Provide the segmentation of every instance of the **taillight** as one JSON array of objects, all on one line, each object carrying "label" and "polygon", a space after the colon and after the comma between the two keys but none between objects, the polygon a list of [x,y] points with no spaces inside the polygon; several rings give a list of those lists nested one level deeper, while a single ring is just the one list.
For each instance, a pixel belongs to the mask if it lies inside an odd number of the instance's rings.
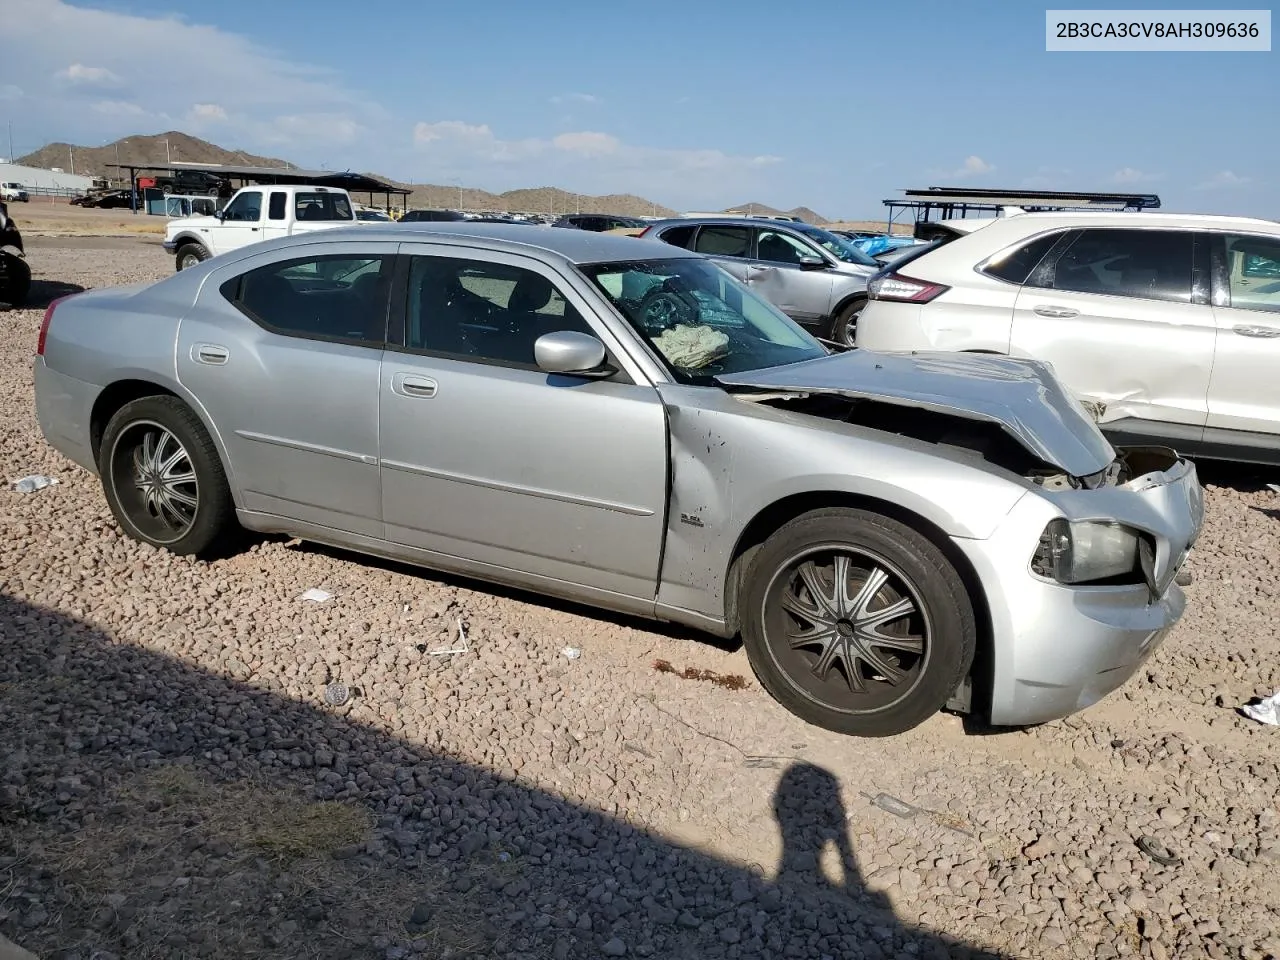
[{"label": "taillight", "polygon": [[938,284],[903,276],[895,272],[890,272],[871,280],[868,286],[868,297],[872,300],[920,303],[927,303],[950,289],[947,285]]},{"label": "taillight", "polygon": [[37,347],[37,356],[43,356],[44,354],[48,329],[55,309],[59,303],[69,297],[59,297],[50,302],[45,312],[39,329]]}]

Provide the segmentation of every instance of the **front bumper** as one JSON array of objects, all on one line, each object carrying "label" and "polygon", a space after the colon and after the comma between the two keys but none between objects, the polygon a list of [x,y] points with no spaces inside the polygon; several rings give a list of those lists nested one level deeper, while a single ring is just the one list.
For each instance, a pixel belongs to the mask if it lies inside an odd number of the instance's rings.
[{"label": "front bumper", "polygon": [[177,246],[177,242],[166,238],[162,243],[163,249],[170,253],[176,252]]},{"label": "front bumper", "polygon": [[[992,631],[989,715],[995,725],[1025,725],[1056,719],[1089,707],[1125,683],[1146,661],[1183,614],[1186,600],[1174,579],[1199,532],[1202,519],[1201,491],[1194,467],[1182,460],[1165,470],[1149,473],[1123,486],[1069,492],[1062,495],[1030,493],[1015,506],[994,536],[986,540],[954,540],[973,565],[987,595]],[[1038,538],[1049,521],[1061,515],[1073,519],[1109,519],[1142,529],[1158,544],[1148,583],[1119,586],[1067,586],[1039,578],[1029,568]]]}]

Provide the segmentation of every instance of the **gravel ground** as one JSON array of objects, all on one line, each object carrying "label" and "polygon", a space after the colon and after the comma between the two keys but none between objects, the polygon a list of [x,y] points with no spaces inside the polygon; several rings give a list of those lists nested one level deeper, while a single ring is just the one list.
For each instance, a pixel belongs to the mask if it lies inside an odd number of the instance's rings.
[{"label": "gravel ground", "polygon": [[[851,741],[804,725],[775,706],[752,679],[741,650],[669,629],[281,539],[247,539],[242,549],[208,564],[170,557],[122,537],[111,520],[96,481],[44,446],[34,420],[30,371],[40,308],[0,315],[0,459],[6,480],[46,472],[62,482],[30,495],[0,492],[0,932],[46,958],[257,957],[1045,957],[1280,958],[1280,732],[1240,717],[1236,705],[1279,688],[1280,499],[1249,478],[1213,472],[1186,620],[1123,692],[1079,716],[1025,731],[982,731],[944,714],[892,741]],[[89,287],[166,276],[172,265],[154,243],[36,240],[30,245],[41,298],[55,281]],[[742,690],[677,675],[688,668],[748,678]],[[348,685],[351,699],[334,707],[323,696],[332,682]],[[455,644],[460,620],[470,647],[463,653],[432,655]],[[872,801],[883,793],[912,805],[895,813]],[[335,594],[321,605],[299,599],[312,586]]]}]

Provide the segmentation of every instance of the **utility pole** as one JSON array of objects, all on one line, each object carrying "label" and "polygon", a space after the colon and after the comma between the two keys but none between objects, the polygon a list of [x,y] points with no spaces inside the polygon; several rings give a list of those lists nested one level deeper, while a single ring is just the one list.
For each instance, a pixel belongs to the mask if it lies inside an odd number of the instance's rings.
[{"label": "utility pole", "polygon": [[69,145],[70,171],[73,176],[74,174],[74,148]]},{"label": "utility pole", "polygon": [[169,141],[167,137],[164,140],[166,147],[166,164],[171,163]]}]

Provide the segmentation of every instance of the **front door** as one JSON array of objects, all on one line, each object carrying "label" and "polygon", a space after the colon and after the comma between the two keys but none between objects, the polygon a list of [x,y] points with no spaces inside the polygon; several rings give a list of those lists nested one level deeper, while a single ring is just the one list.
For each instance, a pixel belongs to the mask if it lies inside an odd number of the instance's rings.
[{"label": "front door", "polygon": [[212,254],[217,254],[240,248],[263,239],[264,192],[260,190],[243,190],[234,197],[224,210],[222,224],[213,228],[209,235]]},{"label": "front door", "polygon": [[542,334],[566,329],[592,333],[587,303],[545,265],[527,258],[476,250],[457,257],[455,249],[405,243],[401,250],[411,255],[402,348],[387,353],[381,376],[380,445],[384,519],[389,540],[486,565],[645,600],[654,598],[665,517],[667,466],[665,411],[654,387],[624,378],[598,380],[546,374],[534,363],[533,344]]},{"label": "front door", "polygon": [[1038,266],[1015,300],[1009,354],[1048,361],[1073,396],[1100,407],[1102,425],[1122,420],[1154,421],[1192,428],[1186,439],[1195,441],[1205,423],[1215,336],[1206,283],[1193,283],[1195,234],[1182,230],[1089,228],[1082,231],[1051,263]]},{"label": "front door", "polygon": [[812,245],[788,232],[767,229],[757,231],[755,256],[748,269],[747,280],[753,291],[767,299],[796,321],[807,326],[823,326],[831,308],[833,277],[829,267],[815,269],[803,267],[802,261],[815,259],[827,265],[827,258]]},{"label": "front door", "polygon": [[1258,441],[1272,447],[1280,430],[1280,237],[1228,233],[1215,238],[1215,307],[1217,345],[1209,391],[1208,427],[1266,435]]},{"label": "front door", "polygon": [[382,537],[378,442],[379,375],[385,337],[387,294],[395,244],[364,244],[345,254],[338,245],[324,245],[324,255],[277,252],[257,260],[248,270],[241,264],[211,274],[190,314],[181,321],[177,352],[178,377],[207,411],[221,438],[245,509],[374,537]]}]

